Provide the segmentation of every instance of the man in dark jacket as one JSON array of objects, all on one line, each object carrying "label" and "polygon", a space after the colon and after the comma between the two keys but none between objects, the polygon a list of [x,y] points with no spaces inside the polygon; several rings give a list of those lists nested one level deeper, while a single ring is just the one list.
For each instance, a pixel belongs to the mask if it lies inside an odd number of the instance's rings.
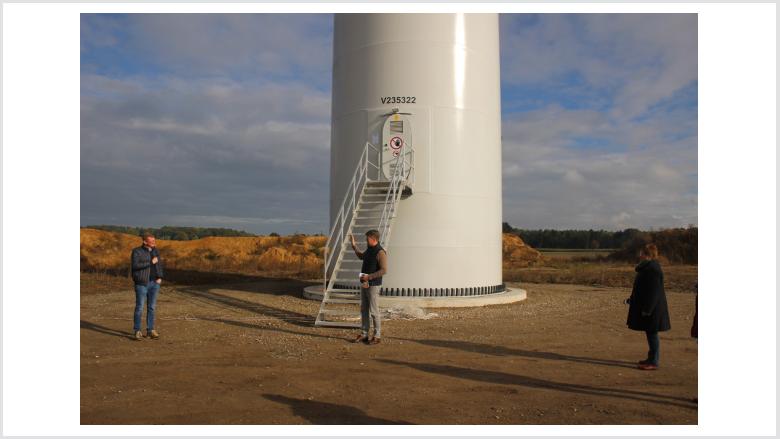
[{"label": "man in dark jacket", "polygon": [[657,260],[658,254],[657,247],[653,244],[647,244],[640,252],[641,262],[635,267],[636,275],[631,295],[627,323],[628,327],[634,330],[645,331],[649,348],[647,360],[638,361],[639,368],[643,370],[654,370],[658,368],[660,354],[660,340],[657,332],[671,329],[666,297],[663,282],[663,273]]},{"label": "man in dark jacket", "polygon": [[[361,316],[362,330],[360,334],[352,342],[367,342],[371,344],[377,344],[381,342],[381,317],[378,304],[383,275],[387,273],[387,257],[386,250],[379,245],[380,233],[376,230],[369,230],[366,234],[367,249],[363,253],[357,249],[354,236],[350,236],[352,248],[358,258],[363,261],[360,274],[361,290]],[[374,321],[374,336],[369,340],[370,318]]]},{"label": "man in dark jacket", "polygon": [[135,287],[136,300],[134,314],[134,324],[133,331],[136,340],[142,340],[143,336],[141,332],[141,319],[145,301],[147,306],[147,338],[158,339],[159,335],[154,327],[156,304],[161,282],[164,275],[162,261],[156,246],[155,237],[151,234],[147,233],[142,236],[142,246],[133,249],[131,255],[131,268],[132,276]]}]

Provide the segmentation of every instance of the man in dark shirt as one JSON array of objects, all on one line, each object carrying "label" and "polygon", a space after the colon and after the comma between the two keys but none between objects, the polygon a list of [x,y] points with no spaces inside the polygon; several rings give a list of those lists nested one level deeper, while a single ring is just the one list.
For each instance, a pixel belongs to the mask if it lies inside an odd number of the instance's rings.
[{"label": "man in dark shirt", "polygon": [[141,330],[141,319],[145,302],[147,306],[147,337],[158,340],[159,334],[154,327],[155,315],[157,298],[163,275],[162,261],[156,246],[155,236],[146,232],[143,236],[142,246],[133,249],[131,256],[131,269],[135,288],[136,300],[134,314],[134,323],[133,332],[136,340],[142,340],[143,336]]}]

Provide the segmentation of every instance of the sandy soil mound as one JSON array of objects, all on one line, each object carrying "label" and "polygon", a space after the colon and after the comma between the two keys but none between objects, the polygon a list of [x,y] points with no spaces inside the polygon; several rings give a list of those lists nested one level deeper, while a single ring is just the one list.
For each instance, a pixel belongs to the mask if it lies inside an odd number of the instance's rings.
[{"label": "sandy soil mound", "polygon": [[[156,240],[168,269],[207,272],[255,274],[293,274],[315,278],[321,277],[323,251],[326,240],[324,236],[293,235],[280,237],[211,237],[188,241]],[[86,271],[107,271],[127,274],[131,250],[141,244],[141,238],[127,234],[84,228],[81,232],[81,270]],[[533,266],[544,261],[541,253],[528,246],[515,234],[503,234],[503,268],[512,268]]]},{"label": "sandy soil mound", "polygon": [[516,268],[533,266],[544,262],[544,258],[540,252],[525,244],[521,238],[515,234],[503,233],[503,268]]},{"label": "sandy soil mound", "polygon": [[132,249],[140,244],[140,238],[126,234],[90,229],[81,229],[80,234],[80,249],[81,271],[93,271],[114,270],[127,267],[130,262],[130,254]]},{"label": "sandy soil mound", "polygon": [[[284,272],[316,276],[322,271],[321,257],[326,238],[321,236],[309,236],[296,235],[284,237],[211,237],[188,241],[156,240],[168,269],[213,272],[264,274]],[[141,244],[141,238],[125,234],[91,229],[81,229],[81,269],[87,271],[104,271],[127,272],[131,250]]]}]

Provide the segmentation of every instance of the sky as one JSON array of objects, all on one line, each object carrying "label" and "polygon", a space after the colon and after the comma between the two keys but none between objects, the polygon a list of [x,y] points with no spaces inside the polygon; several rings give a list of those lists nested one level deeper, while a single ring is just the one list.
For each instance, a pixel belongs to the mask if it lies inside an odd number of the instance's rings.
[{"label": "sky", "polygon": [[[325,233],[328,228],[329,160],[330,116],[333,17],[329,14],[81,14],[81,138],[80,201],[81,225],[109,224],[154,227],[166,225],[234,228],[260,234]],[[505,14],[500,17],[501,60],[503,220],[520,229],[656,229],[697,224],[697,119],[698,115],[697,18],[695,14]]]}]

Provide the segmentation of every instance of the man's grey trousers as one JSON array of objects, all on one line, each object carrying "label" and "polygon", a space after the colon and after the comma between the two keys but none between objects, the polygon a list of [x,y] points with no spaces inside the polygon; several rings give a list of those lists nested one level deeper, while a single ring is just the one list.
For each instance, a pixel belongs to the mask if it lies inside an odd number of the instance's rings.
[{"label": "man's grey trousers", "polygon": [[371,286],[368,288],[361,288],[361,313],[362,335],[368,336],[370,325],[369,316],[373,318],[374,327],[375,331],[374,336],[378,338],[381,336],[381,317],[378,304],[381,286]]}]

